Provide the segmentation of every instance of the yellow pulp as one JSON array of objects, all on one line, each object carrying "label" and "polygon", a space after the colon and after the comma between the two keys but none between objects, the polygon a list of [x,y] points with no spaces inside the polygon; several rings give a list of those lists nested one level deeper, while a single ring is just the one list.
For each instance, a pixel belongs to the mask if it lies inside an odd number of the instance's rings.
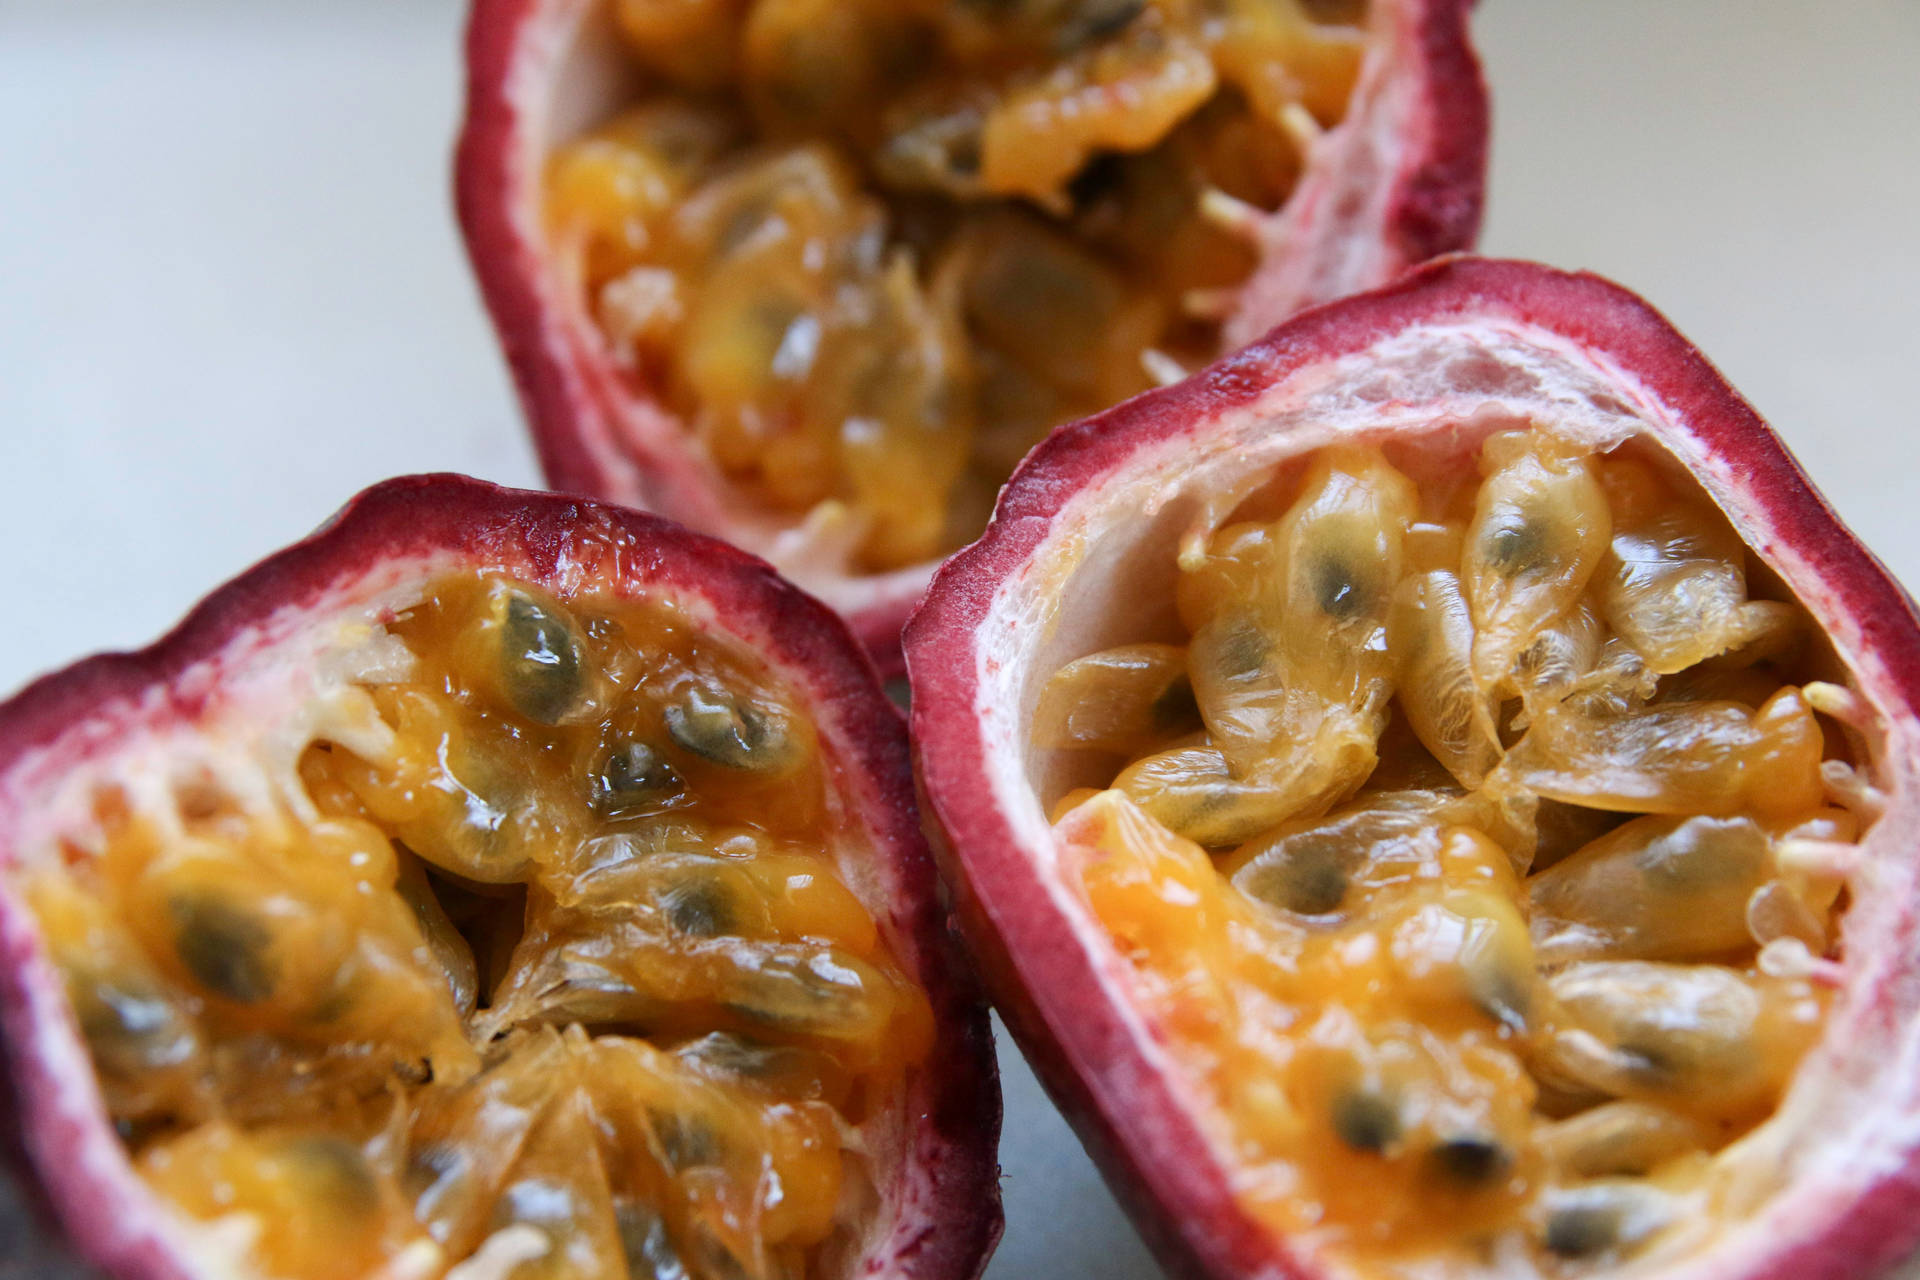
[{"label": "yellow pulp", "polygon": [[1513,1265],[1566,1274],[1653,1253],[1711,1212],[1713,1155],[1768,1118],[1823,1021],[1844,869],[1863,819],[1846,808],[1849,742],[1817,721],[1809,703],[1852,704],[1843,690],[1809,681],[1816,639],[1797,605],[1749,598],[1745,547],[1705,496],[1629,445],[1600,455],[1535,428],[1489,437],[1475,473],[1412,460],[1418,487],[1378,447],[1330,447],[1279,476],[1222,528],[1197,530],[1181,555],[1177,602],[1186,640],[1137,643],[1080,658],[1051,677],[1035,710],[1037,746],[1097,754],[1112,783],[1062,797],[1055,821],[1069,876],[1129,967],[1136,995],[1211,1102],[1210,1122],[1251,1212],[1369,1274],[1451,1275]]},{"label": "yellow pulp", "polygon": [[1054,4],[916,0],[616,0],[614,10],[646,89],[640,104],[554,153],[547,178],[547,221],[562,270],[631,373],[685,421],[748,500],[801,516],[873,572],[923,561],[976,536],[999,482],[1050,426],[1107,406],[1152,384],[1142,353],[1160,352],[1162,368],[1209,359],[1233,288],[1255,263],[1239,204],[1277,209],[1296,180],[1305,143],[1344,114],[1363,52],[1364,5],[1282,0],[1082,0]]},{"label": "yellow pulp", "polygon": [[285,1280],[433,1279],[474,1254],[501,1261],[501,1280],[801,1279],[822,1246],[847,1234],[840,1207],[860,1202],[862,1170],[846,1135],[897,1095],[902,1075],[930,1051],[931,1012],[835,869],[825,768],[811,725],[789,695],[746,655],[699,633],[669,604],[554,596],[502,576],[444,578],[388,628],[417,659],[405,681],[368,687],[395,740],[378,759],[323,740],[307,747],[300,769],[319,821],[245,813],[213,790],[182,798],[178,823],[137,816],[110,795],[100,804],[101,847],[29,882],[29,896],[66,982],[112,1115],[151,1186],[195,1219],[239,1221],[252,1267]]}]

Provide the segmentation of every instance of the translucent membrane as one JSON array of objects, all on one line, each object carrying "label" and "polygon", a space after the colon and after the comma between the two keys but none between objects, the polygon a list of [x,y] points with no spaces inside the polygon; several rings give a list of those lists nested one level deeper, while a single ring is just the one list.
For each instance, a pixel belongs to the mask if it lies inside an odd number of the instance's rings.
[{"label": "translucent membrane", "polygon": [[1864,745],[1813,712],[1831,701],[1808,619],[1794,602],[1750,597],[1747,549],[1699,489],[1637,441],[1600,453],[1537,427],[1489,436],[1476,474],[1401,472],[1377,446],[1330,446],[1280,476],[1236,518],[1189,534],[1176,585],[1184,636],[1088,654],[1042,687],[1033,728],[1037,747],[1099,754],[1111,784],[1063,796],[1054,813],[1067,874],[1130,968],[1139,1004],[1161,1024],[1212,1109],[1208,1119],[1253,1212],[1369,1274],[1436,1276],[1518,1267],[1571,1274],[1685,1247],[1676,1224],[1714,1213],[1719,1152],[1770,1117],[1822,1023],[1829,996],[1847,850],[1872,815],[1851,812],[1824,780]]},{"label": "translucent membrane", "polygon": [[1363,54],[1365,7],[1266,0],[1072,0],[1068,3],[938,3],[928,0],[617,0],[612,7],[644,87],[634,107],[554,152],[547,180],[547,220],[560,269],[637,383],[677,412],[747,499],[790,515],[853,553],[853,568],[877,571],[926,560],[975,536],[998,484],[1044,430],[1145,389],[1159,371],[1212,358],[1218,327],[1256,256],[1241,219],[1218,211],[1279,207],[1295,182],[1307,141],[1344,114]]},{"label": "translucent membrane", "polygon": [[366,687],[392,737],[388,750],[364,755],[326,739],[306,747],[300,775],[319,820],[242,809],[210,787],[163,820],[103,802],[98,850],[31,879],[27,892],[65,979],[113,1117],[148,1183],[191,1217],[230,1222],[256,1272],[296,1280],[438,1276],[475,1257],[487,1276],[798,1280],[857,1224],[842,1219],[867,1174],[852,1129],[885,1107],[931,1044],[931,1011],[835,868],[846,834],[830,818],[825,767],[807,716],[755,662],[660,603],[557,598],[524,581],[464,575],[441,580],[387,628],[412,655],[402,678]]}]

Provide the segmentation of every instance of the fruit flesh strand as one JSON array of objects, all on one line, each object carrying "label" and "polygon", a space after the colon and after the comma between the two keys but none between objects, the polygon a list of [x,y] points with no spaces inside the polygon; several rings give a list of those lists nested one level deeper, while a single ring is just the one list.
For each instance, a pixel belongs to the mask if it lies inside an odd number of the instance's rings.
[{"label": "fruit flesh strand", "polygon": [[[1846,692],[1816,681],[1810,621],[1796,603],[1749,598],[1747,552],[1725,517],[1645,441],[1597,451],[1537,425],[1486,437],[1475,475],[1370,445],[1330,446],[1284,472],[1237,513],[1188,537],[1176,584],[1184,634],[1080,657],[1042,687],[1033,728],[1037,748],[1099,754],[1110,785],[1068,792],[1053,810],[1067,876],[1126,964],[1136,994],[1208,1101],[1207,1119],[1252,1213],[1359,1274],[1428,1277],[1517,1269],[1572,1275],[1685,1247],[1687,1228],[1718,1211],[1717,1154],[1767,1120],[1820,1031],[1830,998],[1847,857],[1872,817],[1830,799],[1830,780],[1866,743],[1814,715]],[[1184,719],[1164,714],[1184,675],[1194,703]]]},{"label": "fruit flesh strand", "polygon": [[395,1275],[433,1280],[473,1258],[512,1280],[801,1280],[856,1225],[841,1218],[868,1175],[854,1130],[883,1111],[932,1045],[932,1012],[838,872],[828,766],[807,716],[755,661],[663,601],[554,596],[530,583],[486,573],[440,578],[384,629],[411,653],[404,676],[364,687],[390,737],[385,752],[319,739],[304,747],[299,776],[316,817],[251,812],[206,787],[161,821],[110,798],[99,807],[98,847],[33,875],[26,892],[64,977],[112,1116],[148,1184],[189,1217],[229,1224],[253,1274],[299,1280]]},{"label": "fruit flesh strand", "polygon": [[546,218],[559,272],[626,372],[683,420],[746,499],[852,546],[852,569],[872,573],[925,561],[974,537],[999,484],[1047,429],[1152,386],[1149,367],[1195,366],[1217,355],[1218,326],[1256,257],[1245,224],[1209,210],[1278,209],[1297,178],[1309,139],[1344,115],[1365,46],[1366,8],[1265,0],[1077,0],[1063,4],[981,4],[902,0],[616,0],[612,8],[644,87],[639,104],[554,151],[546,178]]}]

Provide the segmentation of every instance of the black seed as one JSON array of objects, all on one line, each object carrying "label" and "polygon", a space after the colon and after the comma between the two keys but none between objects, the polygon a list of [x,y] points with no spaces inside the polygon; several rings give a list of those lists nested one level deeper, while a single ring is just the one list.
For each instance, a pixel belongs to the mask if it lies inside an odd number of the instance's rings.
[{"label": "black seed", "polygon": [[1342,904],[1349,885],[1349,880],[1341,858],[1331,849],[1310,849],[1292,861],[1285,883],[1287,891],[1284,905],[1300,914],[1321,915],[1336,911]]},{"label": "black seed", "polygon": [[1165,730],[1183,727],[1199,720],[1200,713],[1190,680],[1183,674],[1170,683],[1155,699],[1149,711],[1155,728]]},{"label": "black seed", "polygon": [[1314,597],[1320,609],[1332,619],[1345,620],[1358,616],[1369,604],[1369,596],[1353,567],[1341,559],[1327,557],[1317,561],[1310,570]]},{"label": "black seed", "polygon": [[674,742],[695,756],[724,767],[746,771],[772,770],[784,763],[788,740],[783,726],[778,721],[728,693],[696,687],[688,690],[678,702],[664,709],[665,725]]},{"label": "black seed", "polygon": [[591,805],[595,812],[608,817],[651,810],[679,795],[683,789],[682,779],[665,759],[644,742],[634,740],[614,748],[591,779]]},{"label": "black seed", "polygon": [[710,879],[694,879],[675,885],[662,895],[661,903],[672,926],[678,931],[692,936],[709,937],[724,933],[733,925],[734,915],[729,897],[723,886]]},{"label": "black seed", "polygon": [[580,702],[584,687],[583,673],[584,655],[579,641],[566,621],[525,594],[513,593],[508,597],[501,634],[503,686],[514,709],[527,718],[545,724],[558,724]]},{"label": "black seed", "polygon": [[1504,1146],[1496,1140],[1476,1135],[1462,1135],[1441,1141],[1430,1150],[1429,1159],[1434,1170],[1448,1181],[1465,1186],[1482,1186],[1503,1174],[1511,1164],[1511,1157]]},{"label": "black seed", "polygon": [[267,925],[244,908],[206,893],[176,895],[167,905],[175,927],[175,949],[189,972],[206,990],[236,1003],[256,1003],[272,998],[279,977],[270,950],[273,935]]},{"label": "black seed", "polygon": [[1074,208],[1083,211],[1089,206],[1116,192],[1122,186],[1125,174],[1124,160],[1119,154],[1111,152],[1099,152],[1070,181],[1067,191]]},{"label": "black seed", "polygon": [[1544,1242],[1547,1249],[1558,1256],[1571,1258],[1586,1257],[1605,1251],[1617,1243],[1621,1224],[1620,1210],[1615,1206],[1595,1204],[1576,1204],[1556,1210],[1549,1217],[1546,1225]]},{"label": "black seed", "polygon": [[1508,576],[1513,576],[1530,567],[1543,550],[1545,540],[1542,531],[1534,522],[1522,520],[1518,523],[1500,524],[1486,533],[1483,540],[1484,554],[1489,564]]},{"label": "black seed", "polygon": [[1382,1153],[1401,1136],[1402,1128],[1399,1110],[1392,1100],[1374,1089],[1354,1088],[1342,1092],[1333,1102],[1332,1119],[1335,1132],[1343,1142],[1356,1150],[1373,1153]]}]

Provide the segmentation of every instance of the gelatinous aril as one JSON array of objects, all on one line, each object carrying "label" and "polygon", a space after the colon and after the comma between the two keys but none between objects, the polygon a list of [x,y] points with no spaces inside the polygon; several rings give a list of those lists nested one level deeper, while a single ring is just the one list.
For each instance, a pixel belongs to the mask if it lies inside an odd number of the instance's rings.
[{"label": "gelatinous aril", "polygon": [[994,1154],[999,1109],[987,1027],[945,932],[914,808],[902,728],[842,623],[747,556],[652,517],[444,476],[390,482],[361,496],[324,530],[224,587],[150,650],[92,659],[36,683],[0,709],[0,999],[14,1118],[41,1188],[73,1250],[116,1277],[305,1280],[832,1280],[875,1273],[948,1280],[976,1277],[999,1227]]},{"label": "gelatinous aril", "polygon": [[[947,838],[957,913],[1009,1026],[1171,1269],[1184,1276],[1784,1276],[1864,1274],[1920,1245],[1920,1091],[1911,1029],[1919,1020],[1920,622],[1908,597],[1841,527],[1766,426],[1655,312],[1613,285],[1525,264],[1454,259],[1295,319],[1210,370],[1053,434],[1021,468],[983,539],[948,562],[906,633],[920,780]],[[1198,720],[1155,716],[1184,674]]]},{"label": "gelatinous aril", "polygon": [[1467,0],[1376,0],[1335,6],[1296,0],[1079,0],[1056,4],[807,0],[475,0],[468,37],[469,96],[457,172],[466,240],[554,485],[657,510],[761,552],[847,616],[884,665],[898,664],[898,627],[940,557],[979,532],[998,486],[1045,430],[1180,375],[1302,307],[1382,282],[1410,263],[1470,244],[1478,226],[1486,137],[1486,97],[1466,34]]}]

